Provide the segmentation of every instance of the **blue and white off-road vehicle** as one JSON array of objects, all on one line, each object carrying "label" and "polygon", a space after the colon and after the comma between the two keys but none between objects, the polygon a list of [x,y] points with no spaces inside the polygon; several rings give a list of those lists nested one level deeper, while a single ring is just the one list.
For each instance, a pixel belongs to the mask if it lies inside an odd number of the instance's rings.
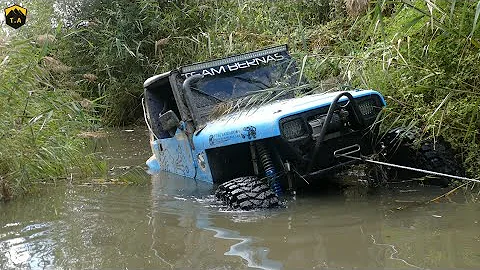
[{"label": "blue and white off-road vehicle", "polygon": [[144,88],[146,120],[151,133],[151,147],[154,155],[146,162],[152,171],[162,170],[218,185],[216,196],[234,208],[248,209],[278,205],[278,196],[300,184],[313,180],[324,174],[356,162],[341,155],[358,153],[364,156],[372,154],[376,128],[372,127],[385,102],[381,94],[372,90],[360,90],[303,95],[308,87],[287,51],[287,46],[279,46],[262,50],[182,67],[166,73],[154,76],[145,81]]}]

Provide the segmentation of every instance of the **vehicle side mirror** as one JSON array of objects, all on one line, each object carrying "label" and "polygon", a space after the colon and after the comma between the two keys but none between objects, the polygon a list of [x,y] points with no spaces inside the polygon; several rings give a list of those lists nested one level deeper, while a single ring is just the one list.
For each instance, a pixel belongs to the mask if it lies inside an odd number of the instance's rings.
[{"label": "vehicle side mirror", "polygon": [[164,131],[170,131],[177,128],[179,124],[179,119],[175,113],[171,110],[168,110],[168,111],[160,115],[159,118],[160,124]]}]

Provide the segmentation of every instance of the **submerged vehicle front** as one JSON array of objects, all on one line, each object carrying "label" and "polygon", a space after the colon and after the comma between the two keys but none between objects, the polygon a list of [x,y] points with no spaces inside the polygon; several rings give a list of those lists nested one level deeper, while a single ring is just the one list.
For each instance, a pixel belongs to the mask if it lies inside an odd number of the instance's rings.
[{"label": "submerged vehicle front", "polygon": [[[147,163],[152,170],[163,170],[219,185],[217,195],[231,205],[245,209],[273,204],[257,198],[264,197],[272,198],[288,189],[293,189],[297,183],[317,178],[323,174],[355,162],[337,155],[340,153],[360,153],[367,156],[373,152],[372,140],[375,133],[374,123],[385,102],[378,92],[371,90],[359,90],[311,94],[305,95],[311,90],[287,51],[286,45],[187,66],[151,78],[145,82],[146,119],[151,131],[151,144],[154,155]],[[238,197],[239,190],[258,190],[257,195]]]}]

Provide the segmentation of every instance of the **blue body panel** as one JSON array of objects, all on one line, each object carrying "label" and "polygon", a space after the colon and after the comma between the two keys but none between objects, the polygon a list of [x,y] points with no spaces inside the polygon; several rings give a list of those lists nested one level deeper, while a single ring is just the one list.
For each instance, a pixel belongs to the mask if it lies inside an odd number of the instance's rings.
[{"label": "blue body panel", "polygon": [[[174,137],[156,140],[152,140],[151,143],[152,150],[157,161],[158,161],[159,169],[184,176],[194,178],[196,171],[195,165],[192,153],[192,149],[190,145],[187,137],[184,132],[178,129]],[[149,168],[153,171],[157,168]]]},{"label": "blue body panel", "polygon": [[[310,95],[298,98],[275,101],[259,107],[237,112],[223,116],[213,121],[208,122],[204,128],[196,131],[193,137],[194,149],[182,129],[178,129],[174,137],[165,139],[151,140],[152,150],[161,170],[167,171],[181,175],[212,183],[213,179],[205,150],[220,147],[279,136],[281,135],[279,122],[282,118],[330,105],[332,101],[340,92],[331,92],[333,93]],[[384,98],[378,92],[371,90],[349,91],[354,98],[371,95],[378,95],[385,106]],[[154,166],[150,166],[151,171],[159,168]],[[344,96],[340,101],[347,100]]]},{"label": "blue body panel", "polygon": [[[274,137],[280,135],[280,129],[279,122],[282,118],[325,106],[329,106],[333,99],[341,92],[331,92],[333,93],[310,95],[303,97],[276,101],[262,106],[245,111],[241,111],[224,116],[208,123],[205,128],[196,132],[193,140],[196,148],[207,149]],[[364,90],[360,91],[352,91],[350,92],[354,98],[370,95],[378,95],[385,106],[384,98],[377,92],[372,90]],[[340,101],[347,100],[344,96]]]}]

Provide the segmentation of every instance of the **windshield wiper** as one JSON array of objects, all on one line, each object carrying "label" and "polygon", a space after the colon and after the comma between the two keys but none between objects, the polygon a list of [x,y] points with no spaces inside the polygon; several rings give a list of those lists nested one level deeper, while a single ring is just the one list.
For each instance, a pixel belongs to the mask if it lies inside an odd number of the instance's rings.
[{"label": "windshield wiper", "polygon": [[270,88],[270,86],[263,82],[262,81],[250,78],[245,78],[238,76],[234,76],[234,78],[244,82],[258,84],[260,84],[266,88]]}]

